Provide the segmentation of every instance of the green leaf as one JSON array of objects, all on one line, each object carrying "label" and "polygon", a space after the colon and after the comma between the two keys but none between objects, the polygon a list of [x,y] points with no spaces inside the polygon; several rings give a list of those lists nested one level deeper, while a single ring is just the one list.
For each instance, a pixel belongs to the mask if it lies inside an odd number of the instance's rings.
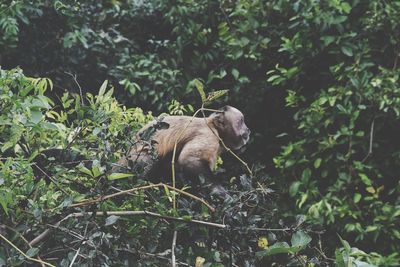
[{"label": "green leaf", "polygon": [[353,198],[354,203],[358,203],[360,201],[362,196],[360,195],[362,194],[356,193],[355,194]]},{"label": "green leaf", "polygon": [[39,248],[37,248],[33,247],[29,249],[26,253],[26,255],[30,257],[34,257],[39,252]]},{"label": "green leaf", "polygon": [[350,4],[346,2],[342,2],[341,5],[342,10],[346,13],[349,14],[352,8],[351,8]]},{"label": "green leaf", "polygon": [[36,124],[40,122],[42,120],[43,116],[42,112],[37,110],[33,110],[32,112],[31,110],[31,114],[30,121],[35,124]]},{"label": "green leaf", "polygon": [[204,86],[202,82],[201,81],[197,79],[193,79],[189,84],[190,87],[193,86],[196,88],[199,93],[201,97],[202,102],[203,104],[206,100],[206,95],[204,90]]},{"label": "green leaf", "polygon": [[93,177],[93,173],[89,169],[82,165],[79,165],[78,168],[78,170],[92,177]]},{"label": "green leaf", "polygon": [[368,226],[365,231],[368,232],[372,232],[377,230],[378,228],[378,226],[374,225],[372,226]]},{"label": "green leaf", "polygon": [[345,45],[341,47],[341,51],[346,55],[350,57],[353,56],[353,52],[351,47]]},{"label": "green leaf", "polygon": [[360,173],[359,176],[361,179],[361,180],[365,185],[370,186],[372,185],[372,181],[370,180],[366,174],[362,173]]},{"label": "green leaf", "polygon": [[108,80],[105,80],[101,86],[99,90],[99,91],[98,95],[101,96],[103,96],[104,95],[108,84]]},{"label": "green leaf", "polygon": [[210,103],[215,100],[223,96],[224,95],[229,91],[227,90],[219,90],[217,91],[211,92],[207,97],[205,102],[203,103]]},{"label": "green leaf", "polygon": [[346,252],[350,253],[351,249],[350,245],[349,244],[346,240],[344,240],[339,236],[340,241],[345,249],[346,251]]},{"label": "green leaf", "polygon": [[311,171],[309,168],[307,168],[303,170],[302,175],[302,181],[306,183],[307,182],[308,182],[311,177],[312,172]]},{"label": "green leaf", "polygon": [[234,68],[233,68],[231,72],[234,78],[237,80],[239,76],[240,75],[238,70]]},{"label": "green leaf", "polygon": [[325,46],[327,46],[333,42],[335,41],[335,37],[333,36],[325,36],[321,37],[321,39],[324,43]]},{"label": "green leaf", "polygon": [[309,235],[304,232],[300,230],[293,234],[291,240],[292,247],[296,247],[301,249],[305,247],[308,243],[310,243],[312,239]]},{"label": "green leaf", "polygon": [[92,169],[92,173],[94,178],[98,177],[103,173],[99,170],[101,169],[97,166],[93,166]]},{"label": "green leaf", "polygon": [[134,176],[133,174],[125,173],[113,173],[109,175],[108,178],[110,180],[114,180],[121,179],[129,177],[133,177]]},{"label": "green leaf", "polygon": [[293,182],[290,187],[289,189],[289,193],[291,197],[293,197],[297,194],[299,187],[302,184],[298,181],[294,182]]},{"label": "green leaf", "polygon": [[320,167],[322,159],[320,158],[319,158],[314,161],[314,165],[315,169],[318,169]]},{"label": "green leaf", "polygon": [[113,224],[121,217],[114,215],[110,215],[112,216],[107,217],[105,222],[105,226],[108,226]]},{"label": "green leaf", "polygon": [[285,242],[278,242],[276,243],[265,250],[260,252],[257,252],[257,256],[266,257],[264,256],[269,256],[277,254],[285,254],[290,252],[290,248],[288,244]]}]

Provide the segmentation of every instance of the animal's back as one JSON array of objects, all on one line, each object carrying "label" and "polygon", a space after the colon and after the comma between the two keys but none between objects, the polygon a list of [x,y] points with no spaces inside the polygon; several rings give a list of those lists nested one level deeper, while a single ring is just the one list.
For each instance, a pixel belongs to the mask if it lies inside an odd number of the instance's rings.
[{"label": "animal's back", "polygon": [[[182,144],[185,144],[199,136],[207,136],[211,138],[216,138],[213,132],[207,123],[207,119],[201,118],[195,118],[187,116],[167,116],[161,120],[169,125],[164,129],[158,129],[151,138],[158,143],[156,143],[157,152],[160,157],[164,157],[168,154],[172,152],[176,141],[178,139],[177,153],[182,149]],[[147,129],[156,123],[153,121],[144,127],[139,133],[139,134]],[[202,141],[206,144],[205,140]]]}]

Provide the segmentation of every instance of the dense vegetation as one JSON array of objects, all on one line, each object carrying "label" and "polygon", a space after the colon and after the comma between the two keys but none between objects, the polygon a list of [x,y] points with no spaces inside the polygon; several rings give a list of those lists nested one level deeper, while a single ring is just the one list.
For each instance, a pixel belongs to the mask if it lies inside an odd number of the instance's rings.
[{"label": "dense vegetation", "polygon": [[[397,167],[400,163],[399,119],[400,115],[400,1],[376,1],[342,0],[268,1],[164,1],[79,1],[16,0],[0,2],[0,245],[0,266],[28,266],[33,264],[32,259],[66,267],[73,263],[84,266],[119,265],[164,266],[171,258],[171,244],[177,231],[176,262],[200,266],[266,266],[271,265],[336,266],[398,266],[400,262],[400,189]],[[247,149],[239,155],[253,168],[251,176],[241,163],[228,154],[216,171],[233,197],[223,200],[210,197],[206,187],[193,191],[189,181],[182,181],[177,187],[201,197],[214,208],[215,212],[191,196],[176,193],[165,184],[98,201],[90,206],[75,203],[150,184],[148,180],[112,172],[111,166],[131,145],[135,132],[145,123],[161,113],[192,115],[203,103],[198,93],[204,91],[229,89],[229,93],[217,99],[210,106],[219,107],[228,103],[242,109],[253,134]],[[61,162],[53,157],[46,158],[41,172],[36,166],[41,152],[53,148],[61,148],[72,153]],[[147,214],[127,215],[116,211],[144,211],[158,213],[162,218],[151,217]],[[221,224],[217,227],[205,226],[189,221],[194,220]],[[40,240],[34,240],[47,229],[53,231]],[[178,201],[177,209],[172,209],[175,193]]]}]

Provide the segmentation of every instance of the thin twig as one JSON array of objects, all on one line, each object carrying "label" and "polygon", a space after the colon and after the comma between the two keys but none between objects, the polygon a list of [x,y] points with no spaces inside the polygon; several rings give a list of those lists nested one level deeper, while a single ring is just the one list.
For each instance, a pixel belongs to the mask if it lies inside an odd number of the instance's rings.
[{"label": "thin twig", "polygon": [[[133,254],[137,254],[138,253],[145,256],[150,257],[154,257],[156,258],[165,260],[170,261],[170,258],[165,256],[170,253],[170,249],[169,249],[162,253],[157,253],[155,254],[146,252],[136,251],[131,250],[129,249],[124,248],[120,249],[116,249],[120,251],[125,251]],[[191,267],[193,266],[186,263],[177,261],[178,267],[179,265],[184,266]]]},{"label": "thin twig", "polygon": [[[29,248],[33,248],[32,247],[29,243],[28,241],[23,235],[13,228],[9,226],[5,225],[4,225],[6,228],[12,231],[16,234],[27,244]],[[41,256],[37,256],[37,259],[42,261],[43,260],[39,257]],[[41,266],[43,267],[46,265],[42,263],[41,262]]]},{"label": "thin twig", "polygon": [[[222,229],[226,229],[230,228],[229,225],[198,220],[192,219],[183,219],[183,218],[167,216],[152,212],[146,211],[109,211],[105,212],[82,212],[72,213],[68,215],[54,225],[53,227],[58,227],[61,223],[69,218],[78,218],[83,217],[87,215],[96,216],[108,216],[112,215],[119,216],[147,216],[162,219],[168,221],[173,221],[190,224],[195,224],[210,227]],[[259,227],[250,228],[236,227],[230,229],[234,230],[238,230],[261,231],[267,231],[272,232],[276,231],[283,232],[292,231],[295,229],[289,228],[281,228],[283,229],[275,228],[257,228]],[[28,243],[32,246],[36,244],[44,239],[49,235],[51,231],[50,229],[46,229],[45,231]]]},{"label": "thin twig", "polygon": [[177,231],[175,230],[173,234],[173,237],[171,249],[171,265],[172,267],[176,267],[176,260],[175,253],[176,243],[177,235]]},{"label": "thin twig", "polygon": [[[152,212],[146,211],[110,211],[106,212],[83,212],[71,213],[55,224],[50,227],[56,228],[64,221],[70,218],[78,218],[82,217],[86,215],[105,216],[113,215],[118,216],[147,216],[162,219],[168,221],[175,221],[183,223],[194,224],[202,225],[208,227],[213,227],[221,229],[225,229],[229,227],[224,224],[215,223],[211,222],[203,221],[192,219],[183,219],[183,218],[167,216]],[[28,243],[32,246],[38,243],[46,238],[50,233],[52,229],[47,229],[38,236]]]},{"label": "thin twig", "polygon": [[395,57],[395,58],[392,70],[394,71],[397,67],[398,61],[400,54],[400,53],[397,53]]},{"label": "thin twig", "polygon": [[[293,231],[293,229],[291,228],[265,228],[253,227],[251,228],[245,228],[246,230],[255,231],[261,231],[278,232],[282,232]],[[231,230],[239,229],[243,229],[243,227],[237,227],[239,228],[234,228]]]},{"label": "thin twig", "polygon": [[78,126],[79,128],[78,130],[72,138],[70,142],[69,142],[64,150],[66,151],[67,150],[71,147],[74,142],[81,132],[87,128],[87,126],[81,127],[83,126],[80,126],[82,122],[80,122]]},{"label": "thin twig", "polygon": [[373,146],[373,139],[374,131],[374,127],[375,117],[372,121],[370,129],[370,135],[369,146],[369,150],[367,154],[362,161],[363,162],[371,155],[373,151],[372,152]]},{"label": "thin twig", "polygon": [[[47,229],[44,231],[39,235],[35,238],[29,242],[29,245],[33,246],[41,241],[45,238],[47,237],[51,230],[52,229]],[[55,224],[52,226],[57,227],[61,224],[61,223],[71,217],[72,217],[72,214],[70,214],[68,215],[59,221]]]},{"label": "thin twig", "polygon": [[83,96],[82,89],[80,85],[77,80],[77,76],[78,75],[74,74],[68,72],[64,72],[69,75],[73,78],[79,89],[79,90],[81,101],[82,106],[84,106],[84,101]]},{"label": "thin twig", "polygon": [[74,256],[73,259],[72,259],[70,264],[69,267],[72,267],[75,262],[77,257],[79,254],[81,247],[79,247]]},{"label": "thin twig", "polygon": [[52,177],[43,170],[38,164],[34,163],[31,165],[33,165],[49,179],[57,188],[65,194],[67,195],[68,193],[52,178],[54,177]]},{"label": "thin twig", "polygon": [[137,191],[153,188],[158,187],[166,187],[171,190],[180,193],[198,201],[206,205],[213,213],[216,209],[213,207],[204,200],[203,199],[196,196],[187,192],[169,185],[162,183],[157,183],[159,184],[155,184],[138,187],[118,192],[105,196],[100,197],[95,199],[87,200],[89,199],[82,200],[81,202],[70,205],[69,207],[78,207],[93,204],[107,199]]},{"label": "thin twig", "polygon": [[38,263],[46,265],[51,267],[55,267],[55,266],[42,260],[36,259],[31,257],[26,254],[21,250],[5,237],[1,234],[0,233],[0,237],[16,250],[27,259],[31,261],[38,262]]},{"label": "thin twig", "polygon": [[219,7],[221,11],[225,18],[225,19],[227,22],[231,30],[232,28],[233,30],[233,26],[230,20],[229,19],[229,18],[224,9],[222,6],[222,5],[221,1]]},{"label": "thin twig", "polygon": [[103,216],[115,215],[116,216],[146,216],[158,218],[166,220],[174,221],[192,224],[197,224],[206,226],[210,227],[214,227],[224,229],[228,227],[227,225],[209,222],[192,219],[184,219],[179,217],[175,217],[167,216],[152,212],[146,211],[108,211],[106,212],[79,212],[71,214],[70,213],[70,217],[78,218],[81,217],[88,215]]}]

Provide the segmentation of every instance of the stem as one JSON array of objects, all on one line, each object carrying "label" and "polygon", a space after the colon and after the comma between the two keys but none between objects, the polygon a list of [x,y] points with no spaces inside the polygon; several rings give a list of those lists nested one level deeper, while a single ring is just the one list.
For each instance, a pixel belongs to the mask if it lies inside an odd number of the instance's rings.
[{"label": "stem", "polygon": [[173,237],[171,251],[171,265],[172,267],[176,267],[176,260],[175,253],[176,243],[177,235],[177,231],[175,230],[173,234]]},{"label": "stem", "polygon": [[81,202],[70,205],[69,207],[77,207],[84,206],[96,203],[107,199],[137,191],[151,188],[160,187],[166,187],[171,190],[174,191],[178,192],[202,203],[206,206],[213,212],[215,211],[215,208],[213,207],[204,200],[194,195],[182,190],[166,184],[160,183],[156,184],[138,187],[122,191],[105,196],[102,196],[98,198],[94,199],[86,199],[81,201]]},{"label": "stem", "polygon": [[[29,248],[33,248],[32,247],[29,243],[28,241],[23,235],[13,228],[9,226],[5,225],[4,225],[6,228],[12,231],[16,234],[27,244]],[[43,260],[39,257],[41,256],[37,256],[37,259],[42,261]],[[41,266],[43,267],[46,265],[42,263],[41,262]]]},{"label": "stem", "polygon": [[27,259],[31,261],[38,262],[38,263],[46,265],[51,267],[55,267],[55,266],[51,264],[41,260],[37,259],[31,257],[26,254],[21,250],[5,237],[1,234],[0,233],[0,237],[16,250],[21,254]]}]

